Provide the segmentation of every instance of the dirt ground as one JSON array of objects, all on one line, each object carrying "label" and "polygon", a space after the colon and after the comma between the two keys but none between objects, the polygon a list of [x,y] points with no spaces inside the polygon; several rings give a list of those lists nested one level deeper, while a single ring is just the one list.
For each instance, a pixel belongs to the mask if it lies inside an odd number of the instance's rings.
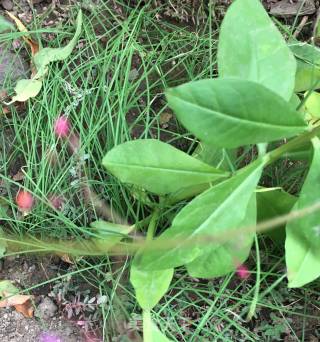
[{"label": "dirt ground", "polygon": [[[32,289],[32,295],[34,295],[33,305],[35,314],[33,318],[27,318],[13,308],[8,308],[0,309],[0,342],[33,342],[37,341],[42,342],[80,342],[86,340],[79,327],[70,320],[66,319],[65,315],[60,312],[58,306],[55,301],[48,296],[52,287],[51,283]],[[61,272],[57,258],[16,256],[14,257],[7,257],[2,263],[0,274],[0,279],[11,280],[15,286],[21,290],[43,283],[57,276]],[[56,337],[56,339],[50,339],[46,334],[51,335]]]}]

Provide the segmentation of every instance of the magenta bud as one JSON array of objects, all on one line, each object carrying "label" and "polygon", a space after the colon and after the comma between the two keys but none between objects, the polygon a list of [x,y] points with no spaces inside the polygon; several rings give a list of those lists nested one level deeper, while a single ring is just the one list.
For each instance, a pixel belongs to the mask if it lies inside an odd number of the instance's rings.
[{"label": "magenta bud", "polygon": [[16,202],[20,211],[25,212],[25,213],[30,211],[34,203],[34,199],[32,195],[28,191],[22,190],[20,190],[17,195],[16,198]]},{"label": "magenta bud", "polygon": [[248,279],[250,276],[250,272],[247,267],[243,264],[242,264],[238,266],[236,270],[236,274],[242,279]]},{"label": "magenta bud", "polygon": [[61,116],[57,118],[54,124],[54,131],[57,136],[61,138],[65,138],[69,135],[70,131],[70,124],[69,119],[65,116]]}]

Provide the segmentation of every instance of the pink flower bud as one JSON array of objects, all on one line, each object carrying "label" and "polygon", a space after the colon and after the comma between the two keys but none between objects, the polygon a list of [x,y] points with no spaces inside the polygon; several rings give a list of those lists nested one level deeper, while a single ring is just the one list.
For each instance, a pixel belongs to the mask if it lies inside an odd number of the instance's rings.
[{"label": "pink flower bud", "polygon": [[54,124],[54,131],[57,136],[62,138],[66,138],[69,134],[70,130],[70,123],[67,117],[65,116],[61,116],[57,118]]},{"label": "pink flower bud", "polygon": [[236,274],[242,279],[248,279],[250,276],[250,272],[247,267],[243,264],[242,264],[238,266],[236,270]]},{"label": "pink flower bud", "polygon": [[19,208],[22,212],[26,212],[30,211],[33,205],[34,201],[33,197],[32,196],[29,192],[22,190],[20,190],[17,195],[16,198],[16,202]]}]

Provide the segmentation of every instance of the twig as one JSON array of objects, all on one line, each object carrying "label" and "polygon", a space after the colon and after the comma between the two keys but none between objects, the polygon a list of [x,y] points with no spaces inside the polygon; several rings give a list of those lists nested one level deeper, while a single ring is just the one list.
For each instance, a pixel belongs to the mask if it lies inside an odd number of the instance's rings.
[{"label": "twig", "polygon": [[309,18],[308,16],[303,16],[303,17],[300,23],[297,28],[293,34],[293,37],[296,38],[297,38],[297,37],[300,33],[307,22]]}]

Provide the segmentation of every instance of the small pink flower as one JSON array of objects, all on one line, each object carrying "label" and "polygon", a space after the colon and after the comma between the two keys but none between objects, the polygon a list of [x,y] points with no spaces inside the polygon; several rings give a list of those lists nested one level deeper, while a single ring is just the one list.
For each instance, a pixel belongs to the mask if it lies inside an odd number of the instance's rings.
[{"label": "small pink flower", "polygon": [[48,332],[44,332],[40,334],[39,342],[63,342],[62,339],[54,334]]},{"label": "small pink flower", "polygon": [[64,205],[64,198],[62,196],[51,194],[48,199],[52,207],[57,210],[62,210]]},{"label": "small pink flower", "polygon": [[238,266],[236,270],[236,274],[242,279],[248,279],[250,276],[250,272],[247,267],[243,264],[242,264]]},{"label": "small pink flower", "polygon": [[54,131],[57,136],[62,138],[66,138],[69,134],[70,130],[70,124],[69,119],[65,116],[61,116],[57,118],[54,124]]},{"label": "small pink flower", "polygon": [[22,212],[29,212],[31,209],[34,203],[34,201],[33,197],[29,192],[24,190],[20,190],[17,195],[16,198],[16,202],[19,208]]}]

